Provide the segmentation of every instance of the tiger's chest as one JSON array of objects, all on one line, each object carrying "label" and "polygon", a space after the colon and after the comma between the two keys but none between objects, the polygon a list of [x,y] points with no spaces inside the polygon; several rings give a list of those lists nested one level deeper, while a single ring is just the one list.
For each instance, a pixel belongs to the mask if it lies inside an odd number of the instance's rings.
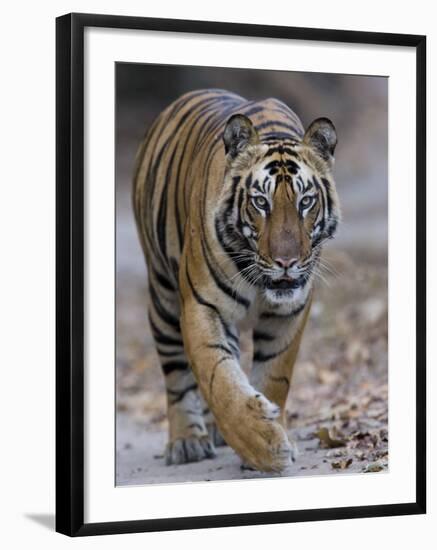
[{"label": "tiger's chest", "polygon": [[253,329],[259,325],[261,321],[265,323],[268,319],[279,318],[287,318],[295,313],[299,313],[305,305],[311,292],[311,287],[309,284],[308,287],[303,289],[296,289],[293,299],[285,303],[274,305],[267,303],[263,296],[262,292],[258,292],[245,314],[240,317],[235,319],[235,323],[240,332],[244,332]]}]

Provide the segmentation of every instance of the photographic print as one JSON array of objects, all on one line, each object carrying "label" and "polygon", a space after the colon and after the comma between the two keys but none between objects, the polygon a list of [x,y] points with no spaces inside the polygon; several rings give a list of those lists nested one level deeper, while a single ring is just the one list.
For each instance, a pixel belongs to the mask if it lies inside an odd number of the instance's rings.
[{"label": "photographic print", "polygon": [[422,514],[426,512],[426,295],[426,115],[426,36],[357,31],[69,13],[57,19],[56,46],[56,225],[56,530],[74,536]]},{"label": "photographic print", "polygon": [[381,473],[389,471],[388,380],[387,358],[388,156],[388,78],[379,76],[129,63],[115,63],[116,248],[116,443],[115,482],[120,486],[281,477]]}]

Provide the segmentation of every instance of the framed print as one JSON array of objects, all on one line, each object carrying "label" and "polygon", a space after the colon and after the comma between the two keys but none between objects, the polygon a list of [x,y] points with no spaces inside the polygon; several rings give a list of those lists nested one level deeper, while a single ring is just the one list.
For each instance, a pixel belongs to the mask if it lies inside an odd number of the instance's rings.
[{"label": "framed print", "polygon": [[73,536],[425,513],[425,46],[422,36],[69,13],[57,19],[57,475],[57,531]]}]

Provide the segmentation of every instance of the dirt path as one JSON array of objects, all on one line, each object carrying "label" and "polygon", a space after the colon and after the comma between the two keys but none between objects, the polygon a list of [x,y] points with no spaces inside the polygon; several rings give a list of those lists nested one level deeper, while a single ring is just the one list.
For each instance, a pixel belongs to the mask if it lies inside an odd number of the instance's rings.
[{"label": "dirt path", "polygon": [[[121,414],[118,423],[117,460],[120,465],[118,469],[116,482],[118,486],[186,482],[245,479],[278,477],[273,474],[265,474],[258,472],[241,470],[239,457],[228,447],[217,448],[217,458],[196,463],[174,466],[166,466],[162,454],[166,441],[165,431],[146,432],[141,424],[137,423],[126,415]],[[368,465],[367,461],[352,458],[352,463],[346,467],[349,456],[354,456],[344,448],[333,450],[320,448],[320,439],[314,435],[314,425],[304,429],[289,430],[290,435],[296,440],[299,452],[299,458],[287,474],[294,477],[299,476],[363,472]],[[381,470],[386,470],[385,461],[374,461],[375,469],[380,464]],[[380,450],[384,452],[388,448],[384,445]]]}]

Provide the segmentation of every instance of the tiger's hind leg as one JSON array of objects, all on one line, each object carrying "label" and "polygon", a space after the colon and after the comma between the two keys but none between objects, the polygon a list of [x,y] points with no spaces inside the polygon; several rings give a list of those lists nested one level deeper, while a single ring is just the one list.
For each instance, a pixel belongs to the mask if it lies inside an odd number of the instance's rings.
[{"label": "tiger's hind leg", "polygon": [[213,415],[206,402],[201,394],[202,409],[208,433],[211,440],[215,447],[226,446],[227,444],[219,430]]},{"label": "tiger's hind leg", "polygon": [[177,292],[165,287],[153,280],[153,275],[150,281],[150,296],[149,317],[152,330],[165,379],[167,395],[167,406],[169,426],[169,440],[166,447],[165,454],[166,465],[179,464],[198,461],[216,456],[215,450],[208,433],[203,414],[203,403],[193,373],[185,355],[179,323],[179,303]]}]

